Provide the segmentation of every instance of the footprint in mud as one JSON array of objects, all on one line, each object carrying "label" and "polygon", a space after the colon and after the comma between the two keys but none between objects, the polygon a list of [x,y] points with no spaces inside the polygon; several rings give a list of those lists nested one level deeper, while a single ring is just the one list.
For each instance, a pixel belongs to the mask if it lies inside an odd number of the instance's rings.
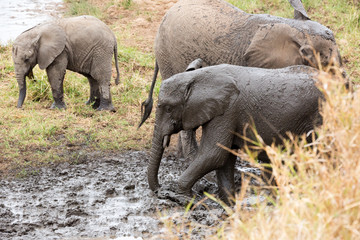
[{"label": "footprint in mud", "polygon": [[[116,237],[134,237],[148,238],[161,233],[163,225],[159,220],[158,212],[167,208],[168,215],[177,211],[183,211],[184,207],[177,204],[167,199],[158,199],[148,187],[147,181],[146,170],[149,156],[144,152],[138,151],[112,156],[100,157],[95,154],[87,156],[87,160],[81,164],[73,165],[63,163],[53,167],[40,169],[36,176],[30,176],[25,179],[17,179],[13,180],[7,179],[0,180],[0,239],[75,239],[73,237],[110,239]],[[188,163],[170,158],[163,159],[159,175],[161,182],[174,181],[186,167]],[[215,213],[210,214],[206,211],[200,209],[192,213],[192,218],[208,225],[214,224],[215,220],[208,216],[221,216],[222,210],[215,206]],[[203,178],[194,188],[198,192],[206,191],[216,193],[216,184]]]}]

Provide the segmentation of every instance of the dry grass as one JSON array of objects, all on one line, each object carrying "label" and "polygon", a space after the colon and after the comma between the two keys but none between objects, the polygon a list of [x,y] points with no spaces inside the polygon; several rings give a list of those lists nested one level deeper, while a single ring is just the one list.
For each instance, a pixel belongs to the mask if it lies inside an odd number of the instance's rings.
[{"label": "dry grass", "polygon": [[292,140],[285,143],[286,151],[273,146],[263,146],[271,160],[278,187],[275,206],[270,208],[263,204],[259,204],[255,213],[250,216],[241,209],[236,209],[232,216],[227,221],[228,230],[224,232],[224,239],[238,239],[242,238],[251,239],[360,239],[360,233],[360,163],[359,159],[360,153],[360,92],[358,91],[353,94],[346,92],[335,80],[321,77],[322,85],[319,87],[323,89],[326,98],[326,102],[323,107],[324,125],[317,130],[318,138],[311,144],[307,144],[303,141]]}]

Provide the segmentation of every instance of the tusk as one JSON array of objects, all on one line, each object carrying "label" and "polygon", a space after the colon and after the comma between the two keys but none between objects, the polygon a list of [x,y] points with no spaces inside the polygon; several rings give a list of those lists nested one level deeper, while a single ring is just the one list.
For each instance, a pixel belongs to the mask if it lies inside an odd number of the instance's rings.
[{"label": "tusk", "polygon": [[165,148],[169,146],[170,140],[170,136],[168,135],[166,135],[163,140],[163,148]]}]

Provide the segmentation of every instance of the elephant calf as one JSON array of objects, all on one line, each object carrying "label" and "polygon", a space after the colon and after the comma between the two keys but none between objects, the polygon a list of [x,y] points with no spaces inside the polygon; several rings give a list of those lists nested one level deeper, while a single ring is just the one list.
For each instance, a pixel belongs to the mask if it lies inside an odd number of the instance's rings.
[{"label": "elephant calf", "polygon": [[[193,130],[202,125],[202,136],[199,148],[194,159],[175,184],[175,189],[170,189],[181,194],[189,194],[193,185],[201,178],[211,171],[216,170],[220,198],[226,199],[229,193],[234,194],[234,170],[236,157],[217,145],[220,144],[228,148],[237,149],[243,147],[245,143],[243,139],[235,135],[234,132],[243,134],[244,128],[249,124],[254,124],[258,133],[266,144],[282,144],[282,139],[287,137],[286,133],[290,132],[297,135],[309,132],[316,126],[322,124],[322,118],[319,112],[319,102],[323,97],[315,84],[318,70],[305,66],[294,66],[278,69],[268,69],[254,68],[223,64],[177,74],[162,82],[159,95],[150,161],[148,168],[148,181],[150,188],[154,191],[160,188],[158,180],[158,170],[164,149],[169,143],[171,135],[182,130]],[[254,135],[248,128],[245,132],[247,137],[254,139]]]},{"label": "elephant calf", "polygon": [[108,26],[97,18],[90,16],[80,16],[78,17],[66,18],[40,24],[24,32],[17,37],[14,42],[12,52],[16,76],[19,87],[19,97],[17,105],[18,109],[22,107],[26,94],[26,76],[32,75],[32,69],[38,64],[40,68],[46,70],[51,87],[54,100],[51,108],[66,108],[63,98],[63,82],[66,69],[79,73],[87,77],[90,84],[90,97],[87,104],[92,104],[98,110],[107,110],[114,111],[110,91],[110,81],[112,73],[112,57],[114,54],[117,74],[115,82],[119,84],[119,73],[117,55],[117,44],[115,36]]}]

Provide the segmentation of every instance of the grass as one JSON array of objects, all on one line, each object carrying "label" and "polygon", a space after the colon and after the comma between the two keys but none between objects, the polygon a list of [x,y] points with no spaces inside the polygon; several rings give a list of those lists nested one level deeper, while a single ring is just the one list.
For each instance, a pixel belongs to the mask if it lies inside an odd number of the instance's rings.
[{"label": "grass", "polygon": [[[149,149],[154,118],[150,118],[141,129],[137,130],[140,117],[140,104],[147,96],[153,71],[154,59],[152,48],[153,42],[142,35],[143,28],[134,34],[133,19],[140,17],[153,21],[158,19],[155,13],[142,11],[137,2],[122,0],[91,1],[77,0],[66,0],[68,9],[66,15],[77,15],[88,14],[96,16],[108,23],[115,33],[118,40],[118,52],[121,80],[117,87],[111,79],[111,90],[117,113],[99,112],[84,104],[89,94],[89,87],[86,77],[67,71],[65,83],[65,100],[68,108],[62,111],[47,109],[52,103],[52,97],[45,72],[38,68],[34,69],[35,81],[27,80],[28,92],[23,109],[16,109],[18,90],[11,55],[11,44],[0,47],[0,150],[0,173],[24,177],[37,173],[38,167],[62,161],[68,161],[75,164],[82,161],[83,156],[88,152],[107,152]],[[240,204],[251,188],[245,183],[242,191],[237,197],[238,203],[234,209],[227,209],[227,217],[219,220],[217,225],[210,230],[215,234],[208,239],[358,239],[360,230],[360,192],[360,168],[358,159],[360,155],[360,100],[359,91],[352,97],[334,82],[324,78],[323,88],[328,100],[324,106],[324,125],[317,130],[318,138],[310,148],[305,142],[293,140],[286,143],[286,150],[272,146],[261,146],[270,154],[278,185],[276,197],[272,207],[267,206],[265,201],[255,204],[250,212]],[[359,0],[302,0],[310,18],[327,26],[334,32],[348,74],[355,83],[360,83],[359,38]],[[231,3],[249,13],[266,13],[286,17],[293,17],[293,12],[289,3],[285,0],[265,0],[239,1],[229,0]],[[194,223],[183,220],[181,227],[171,224],[172,218],[166,224],[170,230],[166,235],[166,239],[179,239],[182,232],[183,239],[190,239],[192,234],[183,234],[185,228],[195,228]],[[248,155],[242,154],[252,165],[257,162]],[[132,19],[124,25],[121,20],[127,17]],[[113,15],[108,9],[120,12]],[[156,95],[161,82],[157,81]],[[252,189],[258,193],[262,189]],[[296,165],[297,171],[292,171]]]},{"label": "grass", "polygon": [[88,0],[65,0],[64,2],[67,4],[68,8],[66,14],[68,16],[88,15],[94,16],[100,19],[103,19],[104,15],[102,9],[99,8],[93,4],[96,1]]},{"label": "grass", "polygon": [[123,0],[121,3],[121,4],[125,9],[129,9],[133,4],[133,0]]},{"label": "grass", "polygon": [[[360,153],[360,93],[358,92],[353,96],[342,88],[339,83],[330,79],[322,78],[323,83],[320,87],[326,96],[326,102],[323,107],[324,119],[324,125],[318,129],[318,139],[310,145],[303,141],[298,141],[294,138],[285,143],[285,150],[272,146],[261,146],[271,158],[273,169],[278,183],[275,206],[268,208],[265,203],[260,203],[255,207],[256,211],[248,213],[239,207],[234,210],[229,218],[224,224],[230,227],[223,235],[224,239],[236,239],[240,238],[251,239],[358,239],[360,235],[360,227],[359,223],[360,215],[360,193],[358,189],[359,184],[360,164],[358,160]],[[238,198],[239,204],[242,198]]]},{"label": "grass", "polygon": [[[138,130],[137,127],[140,120],[140,104],[147,98],[154,62],[153,52],[141,50],[134,46],[123,45],[119,40],[118,49],[118,55],[120,71],[120,85],[114,85],[115,69],[111,83],[111,90],[113,103],[117,110],[117,113],[103,112],[98,112],[85,104],[89,96],[89,85],[87,79],[83,76],[73,72],[67,71],[64,83],[64,98],[67,105],[67,110],[50,110],[49,108],[53,102],[51,90],[46,73],[37,67],[34,68],[34,80],[27,79],[27,96],[22,109],[16,109],[16,104],[18,96],[18,88],[14,73],[14,69],[11,56],[11,44],[0,47],[0,76],[1,80],[0,91],[2,98],[0,105],[0,151],[2,155],[0,159],[0,173],[24,176],[40,166],[61,161],[75,161],[78,155],[84,152],[106,152],[136,150],[144,150],[150,147],[151,131],[153,120],[149,119],[148,123]],[[67,15],[76,15],[87,14],[94,15],[100,18],[106,16],[104,9],[107,4],[97,5],[91,4],[95,1],[73,1],[66,1],[68,8]],[[115,32],[118,39],[126,38],[127,31],[123,32]],[[155,91],[158,92],[159,82]],[[127,1],[129,5],[133,1]]]}]

